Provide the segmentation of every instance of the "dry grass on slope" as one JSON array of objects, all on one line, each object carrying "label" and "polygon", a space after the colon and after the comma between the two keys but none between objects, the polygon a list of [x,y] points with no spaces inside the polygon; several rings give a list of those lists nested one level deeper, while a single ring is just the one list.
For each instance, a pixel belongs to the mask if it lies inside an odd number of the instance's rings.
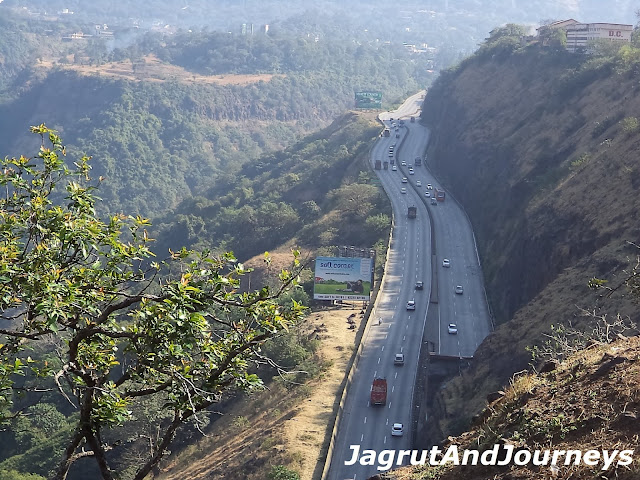
[{"label": "dry grass on slope", "polygon": [[[67,70],[72,70],[83,76],[96,75],[101,77],[137,81],[157,82],[176,81],[181,83],[196,84],[243,85],[257,83],[262,81],[268,82],[275,76],[271,74],[258,74],[246,75],[236,74],[214,75],[203,75],[190,72],[181,67],[161,62],[155,55],[147,55],[139,62],[133,63],[129,61],[111,62],[99,65],[77,64],[57,64],[58,67]],[[49,60],[44,60],[34,66],[42,68],[51,68],[55,65]],[[66,61],[73,61],[72,55]]]},{"label": "dry grass on slope", "polygon": [[[481,451],[492,448],[496,444],[513,446],[515,451],[522,449],[532,452],[538,449],[588,451],[638,450],[640,427],[640,337],[632,337],[606,345],[596,344],[567,359],[551,372],[542,374],[523,374],[514,378],[502,397],[487,407],[476,422],[472,430],[458,437],[449,439],[443,450],[450,445],[458,445],[461,452],[465,449],[477,449]],[[516,466],[513,462],[506,466],[447,466],[406,468],[383,477],[398,480],[420,479],[443,480],[576,480],[607,479],[636,480],[640,478],[640,464],[635,457],[631,466],[616,466],[616,460],[606,472],[602,470],[602,459],[598,465],[590,466],[582,462],[578,465],[565,465],[561,456],[556,469],[549,466]]]},{"label": "dry grass on slope", "polygon": [[161,480],[196,480],[227,479],[260,480],[265,479],[272,466],[283,465],[300,473],[301,480],[311,480],[318,465],[323,465],[328,436],[331,432],[334,404],[353,350],[356,330],[348,330],[346,319],[351,313],[358,313],[360,308],[345,308],[323,311],[312,314],[306,327],[309,334],[317,335],[320,340],[319,355],[325,367],[320,376],[305,384],[298,386],[276,382],[270,383],[269,390],[257,395],[242,398],[215,423],[210,437],[203,438],[187,448],[169,462],[157,478]]}]

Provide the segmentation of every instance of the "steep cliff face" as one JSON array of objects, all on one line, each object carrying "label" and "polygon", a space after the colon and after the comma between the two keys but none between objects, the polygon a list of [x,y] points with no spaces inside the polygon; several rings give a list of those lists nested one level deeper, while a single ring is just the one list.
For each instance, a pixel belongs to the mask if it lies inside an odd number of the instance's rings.
[{"label": "steep cliff face", "polygon": [[428,157],[429,166],[467,211],[473,223],[483,264],[487,290],[498,327],[479,348],[471,370],[448,385],[436,401],[444,435],[461,425],[483,406],[486,393],[502,386],[513,372],[526,368],[530,358],[524,347],[539,343],[552,324],[587,325],[594,318],[582,315],[580,308],[595,309],[600,314],[622,313],[636,319],[633,297],[605,298],[587,288],[591,277],[604,278],[615,284],[634,263],[640,251],[633,243],[639,238],[640,172],[638,157],[640,130],[636,117],[640,111],[639,78],[634,68],[624,68],[615,61],[548,51],[532,45],[510,54],[478,55],[467,60],[454,71],[445,73],[429,92],[423,108],[423,119],[433,131]]}]

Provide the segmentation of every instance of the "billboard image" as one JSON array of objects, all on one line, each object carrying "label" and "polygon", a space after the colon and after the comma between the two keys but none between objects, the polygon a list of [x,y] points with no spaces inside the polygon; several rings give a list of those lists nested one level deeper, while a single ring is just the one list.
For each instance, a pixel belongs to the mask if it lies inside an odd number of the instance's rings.
[{"label": "billboard image", "polygon": [[382,92],[376,91],[361,91],[355,93],[355,104],[356,108],[367,109],[380,109],[382,106]]},{"label": "billboard image", "polygon": [[372,268],[372,258],[321,257],[317,257],[315,264],[314,299],[319,300],[369,300],[371,288]]}]

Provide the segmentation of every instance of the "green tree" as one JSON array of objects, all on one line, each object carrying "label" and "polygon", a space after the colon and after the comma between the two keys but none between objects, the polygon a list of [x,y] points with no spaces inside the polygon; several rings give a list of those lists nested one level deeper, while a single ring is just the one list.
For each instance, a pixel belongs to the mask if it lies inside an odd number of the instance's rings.
[{"label": "green tree", "polygon": [[97,217],[88,157],[83,157],[70,168],[65,165],[65,148],[55,132],[42,125],[30,129],[43,140],[37,156],[0,159],[0,288],[0,406],[0,421],[7,423],[21,411],[13,407],[14,394],[48,386],[58,391],[75,409],[74,428],[63,449],[64,453],[50,479],[64,479],[75,460],[91,456],[98,464],[103,480],[116,478],[106,452],[126,448],[105,440],[129,422],[141,422],[133,413],[146,403],[160,403],[164,414],[156,420],[157,435],[131,478],[141,480],[147,476],[162,458],[179,428],[187,421],[198,423],[200,417],[230,389],[252,390],[261,386],[261,380],[247,369],[263,342],[302,318],[304,308],[295,301],[281,307],[279,297],[295,285],[300,266],[295,251],[292,270],[282,270],[276,287],[241,293],[240,278],[248,272],[229,252],[219,256],[182,250],[161,261],[154,261],[144,218],[116,215],[104,221]]}]

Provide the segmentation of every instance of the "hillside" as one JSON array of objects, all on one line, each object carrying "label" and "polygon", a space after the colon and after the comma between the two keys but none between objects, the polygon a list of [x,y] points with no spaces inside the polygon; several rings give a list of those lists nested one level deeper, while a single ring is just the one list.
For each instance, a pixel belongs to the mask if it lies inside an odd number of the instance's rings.
[{"label": "hillside", "polygon": [[[442,448],[443,452],[456,445],[461,453],[465,450],[487,451],[499,445],[502,460],[510,448],[513,452],[542,450],[540,459],[547,462],[537,467],[520,466],[512,464],[506,467],[474,465],[421,466],[414,469],[401,469],[378,479],[399,480],[502,480],[525,479],[546,480],[550,478],[580,480],[599,478],[614,478],[622,480],[634,480],[640,477],[640,468],[636,459],[631,465],[629,461],[638,446],[638,416],[640,412],[640,391],[638,381],[640,377],[640,337],[632,337],[607,345],[597,344],[571,357],[551,371],[543,374],[526,374],[515,377],[508,388],[482,412],[470,431],[457,438],[449,438]],[[575,457],[566,465],[566,458],[560,454],[555,468],[551,466],[552,451],[608,451],[611,461],[605,470],[602,456],[596,464],[588,465],[581,461],[579,465],[571,464]]]},{"label": "hillside", "polygon": [[637,115],[640,105],[635,48],[627,48],[615,56],[574,56],[533,45],[521,47],[519,41],[499,41],[442,76],[427,95],[422,118],[432,129],[433,134],[428,156],[429,165],[466,209],[473,224],[484,269],[486,285],[497,328],[480,346],[470,368],[438,394],[431,411],[432,427],[430,442],[463,431],[472,417],[485,405],[485,396],[506,384],[513,373],[527,368],[531,358],[525,347],[541,344],[552,325],[567,325],[590,330],[597,316],[606,315],[638,322],[637,297],[628,295],[624,286],[609,296],[590,289],[588,283],[594,277],[609,281],[611,286],[620,285],[633,271],[637,254],[640,169],[636,161],[640,138]]}]

